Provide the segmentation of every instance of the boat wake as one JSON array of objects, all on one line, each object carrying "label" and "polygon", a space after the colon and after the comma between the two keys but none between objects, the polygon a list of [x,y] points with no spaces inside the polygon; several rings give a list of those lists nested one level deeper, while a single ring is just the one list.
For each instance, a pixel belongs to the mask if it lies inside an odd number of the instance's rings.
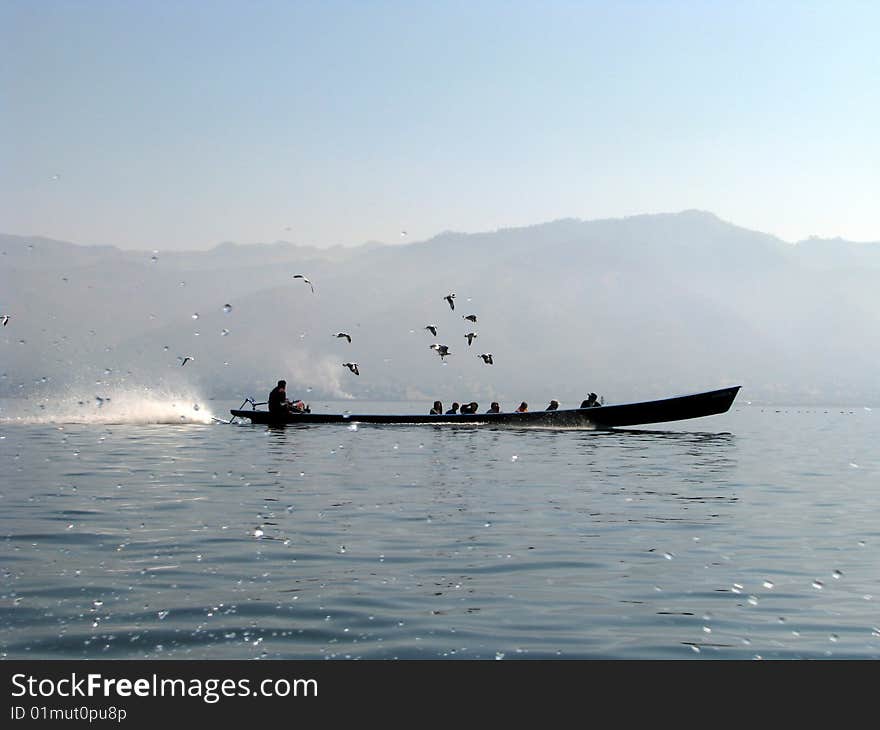
[{"label": "boat wake", "polygon": [[0,409],[0,424],[51,424],[169,424],[192,423],[208,424],[214,420],[214,414],[197,393],[148,389],[121,388],[97,395],[69,392],[57,397],[46,397],[6,400]]}]

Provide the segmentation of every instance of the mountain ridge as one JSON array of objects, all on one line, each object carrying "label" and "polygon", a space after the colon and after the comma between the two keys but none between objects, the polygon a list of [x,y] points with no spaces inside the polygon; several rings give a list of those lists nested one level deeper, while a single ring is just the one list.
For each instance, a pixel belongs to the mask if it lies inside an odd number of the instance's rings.
[{"label": "mountain ridge", "polygon": [[[0,308],[13,318],[0,332],[1,394],[40,393],[57,388],[104,388],[117,375],[142,388],[161,382],[190,384],[213,396],[234,398],[285,376],[292,389],[322,397],[391,400],[415,394],[432,399],[579,400],[591,390],[618,402],[742,383],[748,399],[866,403],[880,401],[873,365],[880,355],[880,247],[849,242],[797,245],[731,224],[704,210],[588,221],[570,218],[492,232],[439,234],[425,241],[395,245],[356,247],[327,256],[274,244],[248,252],[248,245],[228,244],[203,252],[134,252],[0,235]],[[435,340],[423,330],[427,324],[439,325],[437,341],[450,345],[453,355],[442,362],[428,346]],[[340,363],[359,360],[361,376],[352,376]],[[496,365],[486,367],[476,354],[493,351]],[[339,330],[353,334],[351,346],[330,336]],[[292,277],[296,272],[309,276],[316,291]],[[448,292],[457,292],[454,312],[442,299]],[[177,356],[194,355],[196,359],[181,370]],[[461,317],[472,312],[480,317],[474,328]],[[471,347],[463,339],[471,328],[479,334]]]}]

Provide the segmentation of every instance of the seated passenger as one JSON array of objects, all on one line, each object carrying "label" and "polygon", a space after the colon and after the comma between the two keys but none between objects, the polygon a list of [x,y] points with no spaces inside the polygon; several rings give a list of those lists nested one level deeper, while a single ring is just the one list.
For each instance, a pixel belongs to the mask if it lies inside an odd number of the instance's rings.
[{"label": "seated passenger", "polygon": [[553,410],[557,410],[559,406],[559,404],[558,400],[552,399],[549,404],[545,410],[549,411]]},{"label": "seated passenger", "polygon": [[498,402],[492,402],[490,408],[485,412],[488,413],[500,413],[500,406]]},{"label": "seated passenger", "polygon": [[435,400],[432,408],[429,413],[429,415],[438,415],[443,413],[443,406],[441,401]]},{"label": "seated passenger", "polygon": [[455,402],[454,401],[450,409],[446,411],[447,416],[448,415],[453,414],[457,414],[459,409],[459,403]]},{"label": "seated passenger", "polygon": [[460,413],[465,414],[472,414],[477,412],[478,407],[478,403],[474,402],[470,402],[470,403],[462,405],[460,409]]},{"label": "seated passenger", "polygon": [[581,408],[598,407],[600,404],[597,399],[598,397],[596,394],[591,392],[586,400],[583,401],[580,407]]},{"label": "seated passenger", "polygon": [[524,413],[528,411],[528,404],[524,400],[516,410],[517,413]]}]

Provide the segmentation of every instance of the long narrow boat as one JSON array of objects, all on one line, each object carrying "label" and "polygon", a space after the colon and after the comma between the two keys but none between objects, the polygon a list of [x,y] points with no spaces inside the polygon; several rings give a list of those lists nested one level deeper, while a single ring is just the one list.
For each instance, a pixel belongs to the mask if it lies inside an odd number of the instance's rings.
[{"label": "long narrow boat", "polygon": [[460,425],[512,427],[588,428],[603,429],[692,419],[724,413],[729,410],[741,386],[732,386],[727,388],[651,401],[549,411],[440,415],[384,414],[343,414],[291,413],[280,417],[263,410],[232,409],[232,417],[249,419],[252,423],[282,425],[345,423],[391,424]]}]

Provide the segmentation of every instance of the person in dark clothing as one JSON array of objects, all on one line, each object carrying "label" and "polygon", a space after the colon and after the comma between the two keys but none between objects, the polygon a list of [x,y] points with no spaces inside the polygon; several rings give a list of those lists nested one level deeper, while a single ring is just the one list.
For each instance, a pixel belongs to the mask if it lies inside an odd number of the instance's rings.
[{"label": "person in dark clothing", "polygon": [[279,380],[277,386],[271,390],[268,399],[268,408],[270,413],[274,415],[285,415],[291,413],[310,413],[310,407],[301,400],[291,402],[286,396],[286,380]]},{"label": "person in dark clothing", "polygon": [[462,405],[460,408],[460,414],[471,414],[476,413],[478,407],[478,403],[474,402],[470,402],[470,403]]},{"label": "person in dark clothing", "polygon": [[597,401],[598,397],[595,393],[590,392],[588,399],[584,400],[581,405],[580,408],[598,407],[601,404]]},{"label": "person in dark clothing", "polygon": [[553,399],[554,400],[551,400],[548,406],[545,410],[549,411],[553,410],[557,410],[559,406],[559,402],[557,400]]},{"label": "person in dark clothing", "polygon": [[432,409],[430,410],[429,415],[436,415],[443,414],[443,406],[441,401],[436,400],[433,405]]},{"label": "person in dark clothing", "polygon": [[451,408],[445,412],[447,415],[452,414],[457,414],[459,409],[459,403],[455,402],[453,402]]},{"label": "person in dark clothing", "polygon": [[283,415],[289,412],[288,402],[286,392],[286,380],[279,380],[276,387],[272,389],[268,397],[268,409],[271,414],[276,415]]},{"label": "person in dark clothing", "polygon": [[500,413],[500,406],[498,402],[492,402],[489,409],[485,412],[488,413]]}]

